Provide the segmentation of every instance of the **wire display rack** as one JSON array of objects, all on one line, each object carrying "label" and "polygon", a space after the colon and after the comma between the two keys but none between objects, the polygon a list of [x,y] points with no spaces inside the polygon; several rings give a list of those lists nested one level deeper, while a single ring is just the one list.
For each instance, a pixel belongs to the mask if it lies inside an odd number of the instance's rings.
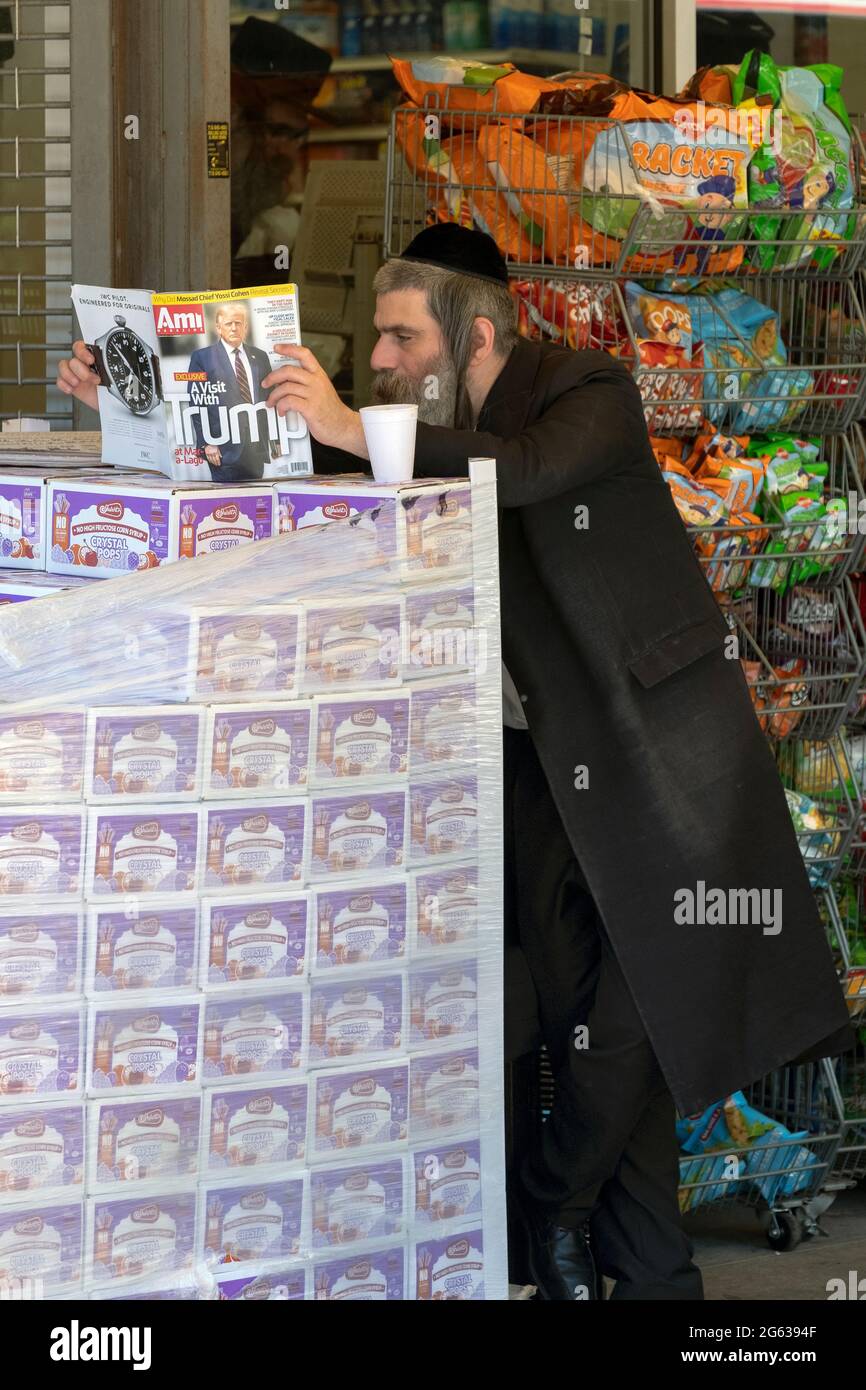
[{"label": "wire display rack", "polygon": [[715,592],[737,593],[751,587],[785,588],[801,574],[811,571],[808,583],[815,589],[831,588],[860,568],[866,542],[866,496],[862,480],[866,449],[860,425],[854,425],[845,436],[830,436],[822,445],[822,457],[829,467],[823,500],[844,502],[843,521],[836,525],[824,519],[796,518],[786,522],[696,524],[686,525],[708,581]]},{"label": "wire display rack", "polygon": [[826,889],[841,872],[857,829],[861,800],[860,786],[852,766],[852,759],[843,738],[809,741],[789,740],[775,744],[774,751],[801,852],[812,887],[816,889]]},{"label": "wire display rack", "polygon": [[660,144],[651,153],[637,137],[634,123],[613,118],[552,114],[515,115],[498,108],[495,88],[488,112],[469,110],[459,87],[440,104],[430,96],[423,106],[400,106],[393,113],[388,149],[385,221],[385,256],[396,255],[423,226],[443,220],[476,226],[493,234],[514,274],[534,273],[540,266],[566,273],[586,271],[607,275],[723,274],[747,279],[759,274],[850,276],[862,262],[866,245],[866,212],[860,200],[866,156],[860,132],[852,132],[850,208],[843,209],[747,205],[744,185],[736,205],[688,206],[654,191],[668,161],[674,174],[731,172],[730,146],[739,144],[741,157],[766,134],[741,113],[732,112],[733,131],[677,124],[672,142],[663,141],[664,123],[658,122]]},{"label": "wire display rack", "polygon": [[771,1074],[749,1089],[749,1098],[756,1107],[790,1129],[823,1133],[831,1132],[838,1138],[824,1180],[826,1188],[839,1190],[866,1175],[866,1046],[861,1042],[855,1051],[836,1058],[797,1067],[784,1068]]},{"label": "wire display rack", "polygon": [[770,739],[830,739],[838,732],[858,694],[866,668],[866,632],[851,582],[847,579],[837,588],[816,590],[800,585],[783,594],[758,588],[741,597],[719,595],[729,627],[738,636],[740,657],[761,726]]}]

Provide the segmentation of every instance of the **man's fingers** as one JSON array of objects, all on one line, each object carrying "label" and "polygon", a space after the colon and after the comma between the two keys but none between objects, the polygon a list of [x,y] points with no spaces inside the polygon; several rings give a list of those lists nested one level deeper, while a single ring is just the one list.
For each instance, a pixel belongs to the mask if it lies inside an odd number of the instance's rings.
[{"label": "man's fingers", "polygon": [[73,344],[72,350],[74,358],[89,366],[95,363],[95,359],[93,354],[88,348],[83,340],[76,340]]},{"label": "man's fingers", "polygon": [[282,381],[296,381],[299,385],[310,380],[310,370],[306,367],[293,367],[290,363],[288,367],[279,367],[261,379],[261,386],[277,386]]},{"label": "man's fingers", "polygon": [[267,402],[269,407],[274,406],[288,398],[294,398],[306,401],[311,400],[311,393],[302,386],[292,383],[285,383],[271,390]]},{"label": "man's fingers", "polygon": [[275,350],[284,356],[295,357],[307,371],[315,370],[319,365],[317,359],[310,349],[297,344],[283,343],[285,344],[275,344]]},{"label": "man's fingers", "polygon": [[58,373],[57,384],[60,389],[67,392],[74,391],[78,384],[78,379],[71,370],[69,361],[63,358],[58,364]]}]

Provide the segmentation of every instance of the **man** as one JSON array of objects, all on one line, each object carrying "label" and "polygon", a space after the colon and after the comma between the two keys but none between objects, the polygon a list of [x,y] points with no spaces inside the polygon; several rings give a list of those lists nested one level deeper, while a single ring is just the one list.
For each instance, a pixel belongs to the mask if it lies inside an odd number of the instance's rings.
[{"label": "man", "polygon": [[[851,1042],[846,1012],[771,754],[753,712],[739,662],[725,655],[727,630],[650,449],[639,394],[627,370],[601,351],[575,352],[518,338],[505,265],[493,241],[483,234],[445,224],[423,232],[376,276],[375,398],[420,404],[414,472],[420,476],[463,476],[471,455],[497,459],[505,694],[506,1050],[513,1059],[545,1040],[556,1079],[554,1107],[533,1151],[524,1157],[510,1197],[527,1243],[527,1273],[545,1299],[564,1301],[596,1296],[598,1273],[614,1278],[617,1299],[699,1299],[703,1290],[679,1216],[674,1105],[691,1114],[801,1054],[829,1055]],[[342,403],[311,352],[291,346],[301,365],[278,368],[262,382],[279,410],[299,410],[317,441],[319,470],[354,468],[368,457],[359,415]],[[783,891],[784,927],[774,936],[755,926],[682,925],[676,895],[700,882],[725,889],[776,888]],[[60,386],[88,399],[86,349],[61,366]]]},{"label": "man", "polygon": [[[204,373],[209,384],[216,387],[216,403],[207,407],[210,433],[215,439],[220,436],[219,408],[260,403],[265,397],[261,383],[271,368],[267,353],[245,344],[249,329],[248,311],[241,302],[218,305],[215,316],[216,342],[205,348],[196,349],[190,356],[188,373]],[[200,414],[193,416],[197,443],[207,459],[212,479],[222,484],[262,478],[269,451],[269,440],[261,415],[254,417],[258,423],[259,439],[252,439],[247,416],[240,417],[241,441],[214,445],[205,440]]]}]

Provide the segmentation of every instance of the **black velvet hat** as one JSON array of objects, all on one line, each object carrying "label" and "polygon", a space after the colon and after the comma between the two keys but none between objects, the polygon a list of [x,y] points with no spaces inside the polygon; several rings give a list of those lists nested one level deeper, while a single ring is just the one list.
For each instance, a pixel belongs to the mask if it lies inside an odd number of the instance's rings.
[{"label": "black velvet hat", "polygon": [[488,234],[451,223],[440,223],[424,229],[415,237],[401,254],[400,258],[425,263],[458,273],[494,281],[508,287],[508,273],[505,261],[493,238]]}]

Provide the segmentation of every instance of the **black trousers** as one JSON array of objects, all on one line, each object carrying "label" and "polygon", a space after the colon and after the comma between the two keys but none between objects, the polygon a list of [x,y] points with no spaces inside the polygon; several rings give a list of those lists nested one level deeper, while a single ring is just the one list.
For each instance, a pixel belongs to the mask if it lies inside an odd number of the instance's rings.
[{"label": "black trousers", "polygon": [[682,1228],[677,1196],[679,1173],[674,1104],[640,1017],[559,816],[529,733],[504,729],[506,943],[521,945],[537,994],[541,1028],[556,1082],[552,1111],[519,1161],[520,1185],[564,1227],[576,1227],[588,1220],[596,1258],[604,1274],[617,1281],[614,1299],[702,1299],[701,1274],[692,1261],[692,1247]]}]

